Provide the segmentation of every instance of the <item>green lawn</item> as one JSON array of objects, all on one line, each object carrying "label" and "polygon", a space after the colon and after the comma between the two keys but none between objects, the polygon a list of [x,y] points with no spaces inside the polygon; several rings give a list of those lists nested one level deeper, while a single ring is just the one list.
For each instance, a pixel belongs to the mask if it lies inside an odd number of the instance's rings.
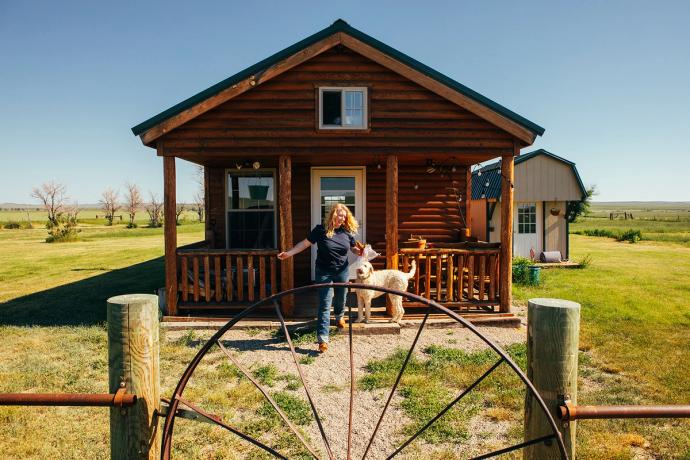
[{"label": "green lawn", "polygon": [[[105,300],[112,295],[135,292],[152,292],[163,285],[163,242],[161,229],[128,230],[119,226],[84,228],[81,242],[57,244],[44,244],[46,230],[0,230],[0,333],[4,340],[0,352],[0,392],[106,392],[107,356],[105,327]],[[589,254],[593,263],[584,270],[543,270],[541,287],[515,287],[515,302],[524,304],[528,298],[547,296],[573,300],[582,303],[580,404],[690,404],[690,247],[664,242],[619,243],[610,239],[572,235],[571,252],[575,261]],[[108,410],[59,408],[0,408],[0,450],[7,458],[102,458],[107,456]],[[632,458],[639,445],[658,458],[690,458],[690,424],[687,420],[617,421],[580,421],[578,428],[579,458]],[[161,372],[164,390],[168,392],[196,350],[193,341],[163,341]],[[242,389],[246,383],[238,379],[232,392],[217,390],[198,395],[212,404],[232,395],[245,397],[243,404],[251,408],[260,403],[254,397],[248,399]],[[428,413],[430,394],[416,393],[414,386],[407,385],[407,410],[411,413]],[[197,224],[178,227],[180,246],[203,238],[203,226]],[[507,392],[496,395],[502,400],[497,417],[502,417],[520,398]],[[220,437],[217,432],[202,426],[189,435],[206,436],[210,444]],[[198,388],[218,382],[218,374],[209,369]],[[211,455],[202,445],[199,451],[185,453],[190,457]],[[449,427],[462,435],[466,420],[457,419],[459,425]],[[275,426],[269,417],[256,422],[263,428]],[[443,350],[426,351],[442,363]],[[419,368],[419,379],[433,380],[426,370]],[[226,448],[240,448],[229,440]],[[456,358],[450,356],[447,363],[454,366]],[[211,358],[217,367],[220,356]]]}]

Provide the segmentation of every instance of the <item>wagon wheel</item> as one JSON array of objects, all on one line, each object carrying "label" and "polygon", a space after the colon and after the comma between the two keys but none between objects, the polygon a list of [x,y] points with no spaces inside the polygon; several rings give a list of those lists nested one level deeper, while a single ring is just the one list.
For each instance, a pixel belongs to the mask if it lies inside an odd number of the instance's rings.
[{"label": "wagon wheel", "polygon": [[[454,312],[432,300],[406,292],[369,285],[350,283],[331,283],[306,286],[284,291],[256,302],[229,321],[208,340],[194,357],[179,380],[169,404],[163,431],[161,456],[162,460],[169,460],[171,456],[175,419],[188,410],[182,409],[180,404],[191,410],[195,415],[219,426],[277,458],[287,458],[271,447],[225,422],[219,417],[209,413],[184,397],[184,391],[201,360],[217,345],[227,357],[256,387],[276,411],[285,424],[313,457],[319,459],[319,454],[307,442],[269,394],[231,354],[221,342],[222,336],[240,321],[264,304],[271,303],[284,334],[314,417],[318,426],[329,460],[334,460],[334,456],[317,410],[304,378],[290,334],[277,302],[280,297],[326,287],[346,287],[354,289],[367,289],[396,295],[427,305],[427,309],[395,380],[362,458],[367,458],[385,415],[412,355],[431,312],[443,313],[468,329],[496,353],[499,359],[473,383],[468,386],[451,402],[421,428],[393,451],[386,454],[388,459],[395,457],[504,363],[520,379],[539,406],[552,430],[549,434],[482,454],[474,458],[490,458],[542,443],[555,443],[561,458],[567,459],[564,442],[553,418],[547,409],[545,403],[532,384],[507,353],[480,332],[469,322]],[[354,371],[352,324],[349,320],[350,388],[347,440],[347,459],[351,459],[351,443],[355,379]],[[348,311],[351,319],[351,306]]]}]

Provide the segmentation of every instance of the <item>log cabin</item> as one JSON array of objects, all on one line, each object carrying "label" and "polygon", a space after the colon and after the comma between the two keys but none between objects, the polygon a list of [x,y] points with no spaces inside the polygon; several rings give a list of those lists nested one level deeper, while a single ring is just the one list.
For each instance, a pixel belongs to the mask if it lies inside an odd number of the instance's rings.
[{"label": "log cabin", "polygon": [[[360,223],[358,238],[382,253],[375,266],[407,270],[414,259],[419,267],[408,289],[465,314],[510,314],[511,304],[511,280],[513,176],[514,157],[544,132],[543,128],[454,80],[339,20],[330,26],[187,99],[132,128],[133,133],[163,158],[166,299],[167,315],[226,314],[275,293],[312,282],[315,253],[307,251],[281,262],[275,256],[306,237],[313,226],[322,221],[332,203],[346,203]],[[478,242],[470,233],[471,166],[497,157],[502,165],[502,244]],[[192,247],[178,247],[174,215],[176,204],[175,167],[177,158],[203,165],[206,205],[205,241]],[[280,307],[286,316],[298,317],[307,298],[282,297]],[[407,301],[407,311],[416,306]]]}]

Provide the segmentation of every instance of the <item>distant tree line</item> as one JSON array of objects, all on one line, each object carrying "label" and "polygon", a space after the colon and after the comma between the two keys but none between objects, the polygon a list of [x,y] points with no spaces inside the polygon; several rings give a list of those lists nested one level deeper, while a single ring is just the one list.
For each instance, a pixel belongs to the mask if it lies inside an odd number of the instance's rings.
[{"label": "distant tree line", "polygon": [[[68,204],[67,187],[62,182],[50,181],[32,189],[31,196],[39,202],[41,208],[47,212],[47,227],[49,231],[51,241],[65,241],[75,239],[78,232],[76,228],[78,214],[81,210],[77,201]],[[103,191],[99,200],[100,208],[103,212],[107,225],[112,225],[119,211],[123,211],[128,217],[127,228],[137,228],[136,215],[143,210],[148,216],[148,227],[161,227],[163,223],[163,201],[154,193],[149,190],[149,200],[145,203],[139,186],[130,182],[126,182],[124,194],[121,199],[119,190],[108,187]],[[205,200],[204,183],[204,170],[202,166],[198,166],[195,170],[193,178],[197,188],[190,209],[196,213],[200,222],[204,221]],[[187,205],[181,203],[176,205],[175,217],[176,223],[179,226],[183,213],[189,209]]]}]

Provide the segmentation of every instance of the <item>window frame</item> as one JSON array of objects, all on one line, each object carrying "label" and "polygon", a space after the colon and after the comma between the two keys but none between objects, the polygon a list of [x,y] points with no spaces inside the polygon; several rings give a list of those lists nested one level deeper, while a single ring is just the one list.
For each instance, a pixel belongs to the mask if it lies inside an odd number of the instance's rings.
[{"label": "window frame", "polygon": [[[537,207],[536,203],[518,203],[517,215],[518,219],[517,226],[518,234],[531,235],[536,235],[537,231]],[[530,217],[528,222],[520,222],[521,215]],[[533,215],[533,220],[531,217]]]},{"label": "window frame", "polygon": [[[369,129],[369,123],[368,114],[369,110],[368,93],[368,88],[361,86],[318,86],[318,130],[337,130],[360,131],[364,131]],[[341,120],[345,120],[345,91],[362,91],[362,126],[346,125],[323,125],[323,93],[326,91],[340,91],[341,95]]]},{"label": "window frame", "polygon": [[[224,176],[224,194],[225,212],[224,216],[225,224],[225,250],[249,251],[256,250],[278,250],[278,195],[277,172],[277,168],[242,169],[226,168]],[[269,248],[229,248],[230,233],[229,218],[229,212],[246,213],[267,212],[267,209],[230,209],[229,202],[230,197],[229,190],[229,176],[234,173],[239,176],[248,177],[256,176],[256,174],[266,173],[270,173],[273,181],[274,194],[273,219],[273,247]]]}]

